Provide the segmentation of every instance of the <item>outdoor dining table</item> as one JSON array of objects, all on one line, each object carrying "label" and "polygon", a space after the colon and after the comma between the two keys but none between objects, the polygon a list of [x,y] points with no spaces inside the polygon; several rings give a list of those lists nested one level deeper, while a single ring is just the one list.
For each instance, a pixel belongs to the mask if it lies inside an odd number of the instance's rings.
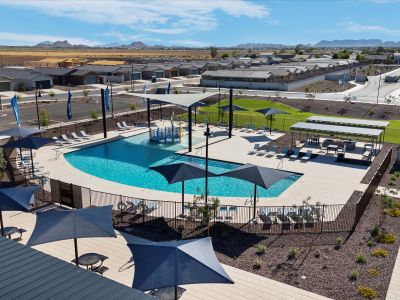
[{"label": "outdoor dining table", "polygon": [[19,232],[19,229],[16,227],[11,226],[9,227],[4,227],[4,235],[8,237],[10,239],[11,239],[11,235],[12,235]]},{"label": "outdoor dining table", "polygon": [[339,145],[336,145],[330,144],[332,145],[328,145],[327,148],[327,152],[328,154],[329,150],[333,150],[336,154],[339,147],[337,146]]},{"label": "outdoor dining table", "polygon": [[84,266],[88,269],[93,270],[93,266],[99,262],[101,261],[101,257],[99,254],[95,253],[86,253],[88,254],[84,254],[78,257],[78,264]]}]

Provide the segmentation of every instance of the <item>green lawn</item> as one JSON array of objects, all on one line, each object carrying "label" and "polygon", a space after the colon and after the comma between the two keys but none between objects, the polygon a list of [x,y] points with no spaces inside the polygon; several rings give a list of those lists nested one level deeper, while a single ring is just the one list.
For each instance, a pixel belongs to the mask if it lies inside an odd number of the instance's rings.
[{"label": "green lawn", "polygon": [[[317,114],[301,111],[295,108],[281,103],[273,101],[246,99],[236,99],[233,104],[243,107],[249,111],[234,112],[234,125],[240,127],[246,124],[254,124],[258,128],[264,125],[269,126],[268,120],[261,114],[255,111],[257,110],[269,107],[277,108],[288,113],[289,114],[275,115],[274,118],[273,128],[278,130],[287,131],[293,123],[304,121],[309,117]],[[213,106],[198,108],[197,122],[202,122],[206,119],[212,124],[219,122],[228,123],[228,113],[218,114],[218,104],[211,105]],[[385,141],[392,143],[400,144],[400,120],[391,120],[389,125],[386,130]],[[229,105],[229,100],[222,100],[220,106]]]}]

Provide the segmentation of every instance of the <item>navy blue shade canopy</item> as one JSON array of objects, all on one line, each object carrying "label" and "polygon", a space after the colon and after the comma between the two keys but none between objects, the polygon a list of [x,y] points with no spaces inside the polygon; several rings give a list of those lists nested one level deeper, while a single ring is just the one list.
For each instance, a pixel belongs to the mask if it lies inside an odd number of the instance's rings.
[{"label": "navy blue shade canopy", "polygon": [[38,190],[39,186],[34,185],[34,186],[15,187],[9,188],[4,188],[0,189],[0,218],[1,232],[4,236],[4,228],[2,215],[2,211],[26,211],[30,210],[34,203],[34,193]]},{"label": "navy blue shade canopy", "polygon": [[[182,182],[182,216],[184,213],[184,182],[188,180],[202,178],[206,177],[206,171],[201,166],[194,163],[188,162],[182,162],[184,163],[179,163],[150,167],[149,169],[153,170],[161,174],[166,179],[169,184],[177,183],[178,182]],[[211,172],[207,172],[208,177],[217,175]]]},{"label": "navy blue shade canopy", "polygon": [[160,242],[155,242],[149,241],[146,243],[141,240],[136,243],[127,244],[132,252],[135,265],[135,273],[132,287],[140,290],[145,291],[167,287],[176,287],[179,285],[205,283],[234,283],[219,262],[214,252],[212,245],[211,238]]},{"label": "navy blue shade canopy", "polygon": [[77,238],[102,237],[116,237],[112,222],[112,205],[109,206],[96,207],[68,210],[53,210],[37,213],[37,217],[35,227],[31,236],[27,244],[29,246],[63,240],[74,239],[75,253],[75,263],[78,264]]},{"label": "navy blue shade canopy", "polygon": [[192,108],[201,107],[209,106],[203,102],[199,101],[200,102],[197,102],[191,105]]},{"label": "navy blue shade canopy", "polygon": [[[236,105],[232,105],[232,111],[246,111],[248,110],[240,106]],[[229,111],[229,107],[231,106],[228,105],[224,105],[226,106],[221,106],[219,109],[225,112]]]},{"label": "navy blue shade canopy", "polygon": [[279,114],[289,114],[286,112],[275,108],[269,107],[271,108],[266,108],[258,110],[255,111],[258,112],[266,116],[269,116]]},{"label": "navy blue shade canopy", "polygon": [[54,142],[54,140],[47,138],[38,137],[32,136],[27,136],[27,137],[12,141],[7,143],[2,146],[4,148],[19,148],[34,149],[38,149],[47,144]]},{"label": "navy blue shade canopy", "polygon": [[22,138],[35,134],[40,133],[45,131],[40,129],[35,128],[21,127],[15,127],[13,128],[8,129],[1,131],[0,132],[0,136],[8,136]]},{"label": "navy blue shade canopy", "polygon": [[257,186],[267,189],[272,185],[280,180],[293,176],[293,173],[259,166],[251,164],[245,164],[233,170],[220,174],[220,176],[232,177],[250,182],[254,184],[253,217],[254,219],[256,216],[256,208]]}]

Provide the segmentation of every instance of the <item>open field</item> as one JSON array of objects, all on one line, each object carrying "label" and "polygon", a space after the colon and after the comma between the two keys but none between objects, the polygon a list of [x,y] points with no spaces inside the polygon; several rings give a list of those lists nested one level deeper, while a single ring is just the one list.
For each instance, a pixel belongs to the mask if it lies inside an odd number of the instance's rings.
[{"label": "open field", "polygon": [[335,81],[323,80],[317,82],[303,86],[296,88],[290,91],[299,92],[304,92],[309,93],[307,92],[319,93],[340,92],[353,88],[354,86],[355,85],[351,84],[342,85]]}]

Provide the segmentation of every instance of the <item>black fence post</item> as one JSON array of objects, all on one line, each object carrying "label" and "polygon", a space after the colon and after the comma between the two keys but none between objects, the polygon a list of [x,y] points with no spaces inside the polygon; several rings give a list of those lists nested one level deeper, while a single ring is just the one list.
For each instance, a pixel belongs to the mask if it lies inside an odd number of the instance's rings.
[{"label": "black fence post", "polygon": [[321,222],[321,234],[323,231],[324,217],[325,208],[325,204],[324,203],[322,207]]},{"label": "black fence post", "polygon": [[89,187],[89,205],[91,208],[92,205],[92,201],[91,190]]},{"label": "black fence post", "polygon": [[122,224],[123,222],[123,208],[122,210],[123,206],[122,199],[122,195],[120,195],[120,214],[121,218],[120,219]]},{"label": "black fence post", "polygon": [[142,207],[142,224],[144,224],[145,220],[145,200],[143,200]]},{"label": "black fence post", "polygon": [[173,202],[175,203],[175,219],[174,217],[175,221],[175,223],[174,221],[175,225],[175,228],[177,228],[177,202]]},{"label": "black fence post", "polygon": [[284,227],[285,221],[284,214],[285,206],[282,206],[282,221],[281,230],[281,234],[283,234]]}]

